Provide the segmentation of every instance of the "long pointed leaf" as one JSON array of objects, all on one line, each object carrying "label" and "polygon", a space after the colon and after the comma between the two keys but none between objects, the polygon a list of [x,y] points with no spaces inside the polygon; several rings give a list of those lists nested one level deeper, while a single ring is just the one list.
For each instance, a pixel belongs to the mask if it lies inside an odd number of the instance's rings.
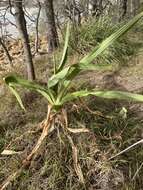
[{"label": "long pointed leaf", "polygon": [[9,88],[11,91],[15,96],[21,108],[25,111],[26,111],[26,110],[19,95],[13,86],[9,86]]},{"label": "long pointed leaf", "polygon": [[70,66],[65,68],[64,69],[51,77],[48,82],[48,88],[50,88],[54,86],[60,81],[65,78],[70,70],[71,67]]},{"label": "long pointed leaf", "polygon": [[17,76],[12,75],[10,76],[9,76],[5,78],[4,77],[4,81],[5,81],[7,85],[12,84],[19,85],[25,87],[29,89],[38,89],[45,90],[42,86],[34,82],[23,79]]},{"label": "long pointed leaf", "polygon": [[81,91],[74,92],[72,93],[66,95],[68,96],[65,96],[61,102],[62,104],[68,101],[70,101],[80,97],[85,97],[90,95],[94,95],[94,96],[103,98],[107,99],[111,99],[126,100],[130,101],[143,102],[143,95],[126,92],[120,91],[91,91],[83,90]]},{"label": "long pointed leaf", "polygon": [[65,41],[63,53],[62,58],[60,64],[58,68],[58,72],[62,70],[65,65],[67,58],[68,47],[70,32],[70,24],[68,21],[66,32]]},{"label": "long pointed leaf", "polygon": [[[12,90],[18,101],[19,98],[18,95],[15,90],[14,87],[19,86],[32,90],[36,91],[43,95],[52,105],[53,103],[53,98],[51,96],[51,92],[48,92],[50,91],[46,88],[42,87],[42,86],[37,84],[34,82],[29,81],[24,79],[19,78],[21,77],[11,76],[7,76],[9,77],[4,78],[5,81],[8,86],[12,88],[11,90]],[[20,101],[19,102],[20,104]]]}]

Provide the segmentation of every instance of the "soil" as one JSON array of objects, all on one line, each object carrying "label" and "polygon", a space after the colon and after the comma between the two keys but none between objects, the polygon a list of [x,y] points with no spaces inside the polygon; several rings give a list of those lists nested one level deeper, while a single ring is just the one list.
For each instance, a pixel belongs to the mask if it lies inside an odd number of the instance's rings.
[{"label": "soil", "polygon": [[143,55],[138,54],[135,58],[132,58],[127,65],[122,66],[115,70],[103,72],[92,72],[84,73],[84,79],[87,79],[85,80],[90,81],[90,84],[96,88],[114,89],[130,91],[131,92],[141,92],[143,89]]}]

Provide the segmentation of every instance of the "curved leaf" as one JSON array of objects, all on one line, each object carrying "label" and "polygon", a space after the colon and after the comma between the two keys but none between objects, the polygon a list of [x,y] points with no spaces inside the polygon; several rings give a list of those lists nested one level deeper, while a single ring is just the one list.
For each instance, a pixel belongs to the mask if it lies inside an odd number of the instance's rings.
[{"label": "curved leaf", "polygon": [[103,98],[107,99],[111,99],[126,100],[130,101],[143,102],[143,95],[131,93],[130,92],[116,91],[93,91],[81,90],[83,91],[79,91],[68,94],[63,98],[61,102],[62,104],[69,101],[76,99],[80,97],[85,97],[91,95],[92,95]]},{"label": "curved leaf", "polygon": [[27,80],[21,78],[17,76],[12,75],[10,76],[9,76],[5,78],[4,79],[4,80],[8,86],[9,84],[12,85],[13,84],[17,86],[17,85],[20,86],[18,85],[25,87],[29,89],[38,89],[45,90],[45,88],[44,88],[40,85],[34,82]]},{"label": "curved leaf", "polygon": [[21,99],[19,95],[13,86],[9,86],[10,89],[15,96],[21,108],[25,111],[26,111],[26,110]]},{"label": "curved leaf", "polygon": [[58,68],[58,72],[62,70],[65,65],[67,58],[68,47],[70,32],[70,24],[68,21],[66,32],[65,41],[63,53],[62,58],[60,64]]},{"label": "curved leaf", "polygon": [[60,81],[66,77],[68,73],[71,68],[70,66],[65,68],[64,69],[51,77],[48,82],[48,88],[50,88],[54,86]]},{"label": "curved leaf", "polygon": [[32,90],[36,91],[40,93],[42,95],[52,104],[55,103],[52,101],[54,101],[50,91],[43,87],[43,86],[36,84],[38,83],[33,82],[23,79],[19,78],[21,77],[11,76],[7,76],[9,77],[4,78],[4,80],[6,83],[11,89],[13,93],[16,97],[21,106],[22,107],[23,107],[22,105],[22,101],[19,100],[21,100],[20,97],[17,92],[16,92],[14,87],[19,86]]}]

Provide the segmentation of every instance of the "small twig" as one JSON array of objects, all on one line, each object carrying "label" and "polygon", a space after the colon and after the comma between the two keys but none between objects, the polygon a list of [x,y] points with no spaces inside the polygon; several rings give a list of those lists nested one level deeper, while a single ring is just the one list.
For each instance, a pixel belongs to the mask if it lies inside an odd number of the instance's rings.
[{"label": "small twig", "polygon": [[36,19],[34,18],[32,19],[31,17],[33,16],[29,14],[25,7],[26,6],[23,7],[25,16],[32,22],[34,23]]},{"label": "small twig", "polygon": [[101,112],[97,111],[94,111],[89,108],[84,101],[82,101],[81,97],[80,100],[82,104],[83,107],[90,113],[94,115],[100,116],[100,117],[108,119],[114,119],[112,117],[108,116],[104,116]]},{"label": "small twig", "polygon": [[109,160],[111,160],[120,155],[126,152],[132,148],[142,143],[143,143],[143,139],[139,141],[128,147],[122,151],[108,159]]},{"label": "small twig", "polygon": [[10,11],[11,15],[15,16],[15,13],[12,12],[12,4],[11,0],[9,0]]}]

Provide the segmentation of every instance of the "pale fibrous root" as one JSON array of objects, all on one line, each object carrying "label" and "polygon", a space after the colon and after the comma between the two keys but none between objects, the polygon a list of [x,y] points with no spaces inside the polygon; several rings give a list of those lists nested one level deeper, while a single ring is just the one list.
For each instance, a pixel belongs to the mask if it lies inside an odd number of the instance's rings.
[{"label": "pale fibrous root", "polygon": [[78,150],[74,143],[72,138],[70,134],[68,133],[75,133],[73,134],[79,133],[83,133],[88,132],[90,131],[86,128],[68,128],[68,124],[67,113],[65,110],[62,110],[63,121],[62,126],[65,134],[71,146],[72,150],[72,155],[74,168],[75,172],[78,177],[80,183],[81,182],[82,184],[86,183],[84,181],[84,179],[83,173],[78,159]]}]

